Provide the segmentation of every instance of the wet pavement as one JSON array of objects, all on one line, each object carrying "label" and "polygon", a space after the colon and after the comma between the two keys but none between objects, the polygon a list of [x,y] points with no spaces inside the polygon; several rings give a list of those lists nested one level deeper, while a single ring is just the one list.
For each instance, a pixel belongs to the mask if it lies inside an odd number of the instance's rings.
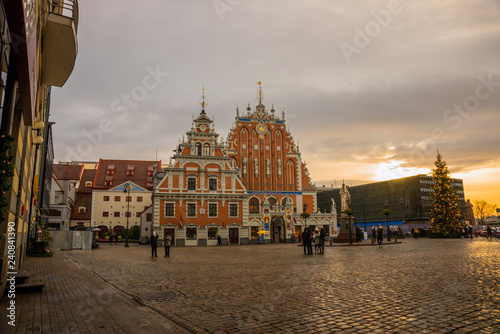
[{"label": "wet pavement", "polygon": [[303,256],[302,248],[292,244],[182,248],[172,248],[170,258],[163,257],[163,249],[159,248],[159,258],[151,258],[149,245],[133,245],[129,248],[105,245],[95,251],[73,251],[65,253],[75,262],[89,269],[138,301],[198,333],[302,333],[306,332],[379,333],[500,333],[500,241],[478,238],[454,240],[404,239],[401,244],[378,247],[327,247],[324,255]]},{"label": "wet pavement", "polygon": [[[74,301],[78,296],[57,294],[58,302],[74,307],[71,332],[136,333],[139,328],[143,332],[244,333],[500,333],[500,241],[476,238],[455,240],[403,239],[401,244],[366,247],[326,247],[324,255],[303,255],[302,247],[290,244],[212,247],[171,247],[171,258],[163,258],[163,248],[158,248],[158,257],[151,258],[150,246],[133,244],[128,247],[104,244],[99,249],[88,251],[63,251],[48,259],[31,259],[37,266],[54,267],[50,280],[62,284],[83,280],[98,302],[93,306],[88,300],[79,304]],[[34,317],[44,317],[44,312],[35,312],[31,315],[25,314],[18,328],[17,333],[33,332]],[[39,308],[53,300],[43,296],[57,287],[49,285],[39,296]],[[64,324],[65,318],[54,315],[65,310],[57,309],[52,312],[45,311],[46,316],[55,318],[53,324]],[[41,332],[56,333],[46,321]],[[72,279],[60,280],[62,276],[69,275],[63,265],[72,270]],[[82,312],[92,317],[90,322],[78,316]],[[23,303],[30,303],[27,296]],[[80,326],[88,326],[79,332]]]}]

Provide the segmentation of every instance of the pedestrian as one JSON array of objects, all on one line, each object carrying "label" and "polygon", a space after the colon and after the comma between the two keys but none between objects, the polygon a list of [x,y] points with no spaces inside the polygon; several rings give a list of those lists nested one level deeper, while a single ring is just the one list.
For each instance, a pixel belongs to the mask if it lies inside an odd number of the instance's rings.
[{"label": "pedestrian", "polygon": [[111,233],[109,237],[110,245],[112,245],[113,240],[113,236]]},{"label": "pedestrian", "polygon": [[152,251],[152,257],[157,257],[157,247],[158,243],[157,241],[158,239],[158,235],[155,233],[157,232],[153,232],[150,238],[150,243]]},{"label": "pedestrian", "polygon": [[313,234],[313,238],[315,246],[314,249],[314,253],[316,254],[318,249],[319,243],[319,237],[320,233],[318,229],[319,228],[316,228]]},{"label": "pedestrian", "polygon": [[471,225],[468,226],[470,227],[468,227],[471,240],[473,239],[473,230]]},{"label": "pedestrian", "polygon": [[164,257],[169,257],[170,248],[171,244],[172,238],[169,234],[165,233],[164,237],[164,241],[165,255]]},{"label": "pedestrian", "polygon": [[115,245],[117,245],[118,241],[118,235],[115,235],[114,239],[115,237]]},{"label": "pedestrian", "polygon": [[379,224],[377,231],[377,240],[379,247],[382,247],[383,233],[383,229],[382,225]]},{"label": "pedestrian", "polygon": [[372,226],[372,244],[374,244],[377,238],[376,235],[376,232],[377,234],[375,226]]},{"label": "pedestrian", "polygon": [[301,237],[302,242],[303,246],[304,254],[305,256],[307,253],[307,244],[306,239],[308,239],[307,229],[303,231],[300,237]]},{"label": "pedestrian", "polygon": [[487,234],[487,239],[492,239],[492,230],[490,226],[487,226],[486,230]]},{"label": "pedestrian", "polygon": [[222,240],[220,235],[217,235],[217,246],[222,246]]},{"label": "pedestrian", "polygon": [[415,240],[417,240],[419,236],[419,230],[416,226],[414,229],[414,236]]},{"label": "pedestrian", "polygon": [[296,240],[295,235],[296,234],[292,234],[291,237],[291,242],[294,243],[295,243]]},{"label": "pedestrian", "polygon": [[324,229],[322,228],[320,228],[319,243],[319,254],[324,254],[324,249],[326,234]]},{"label": "pedestrian", "polygon": [[362,232],[358,224],[357,224],[355,229],[356,241],[358,245],[359,245],[362,239]]},{"label": "pedestrian", "polygon": [[312,247],[313,235],[311,230],[309,226],[307,229],[308,240],[307,241],[307,250],[308,250],[307,254],[309,255],[313,255]]}]

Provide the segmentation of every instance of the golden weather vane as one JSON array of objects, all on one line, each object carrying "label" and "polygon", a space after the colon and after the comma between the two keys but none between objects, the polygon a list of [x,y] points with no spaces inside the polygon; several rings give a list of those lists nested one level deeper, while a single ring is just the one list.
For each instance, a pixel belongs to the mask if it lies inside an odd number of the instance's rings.
[{"label": "golden weather vane", "polygon": [[203,84],[202,91],[202,101],[203,102],[199,103],[202,107],[202,111],[204,111],[204,109],[207,104],[205,102],[205,91],[204,93],[205,89]]},{"label": "golden weather vane", "polygon": [[258,97],[259,105],[262,104],[263,96],[261,85],[262,84],[260,80],[257,84],[259,85]]}]

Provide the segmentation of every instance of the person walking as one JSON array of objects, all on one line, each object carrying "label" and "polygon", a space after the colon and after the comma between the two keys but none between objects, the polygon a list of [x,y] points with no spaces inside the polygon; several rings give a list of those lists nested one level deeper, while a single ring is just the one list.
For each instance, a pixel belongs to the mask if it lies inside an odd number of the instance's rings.
[{"label": "person walking", "polygon": [[468,226],[468,227],[471,240],[473,239],[473,229],[471,225]]},{"label": "person walking", "polygon": [[222,240],[220,235],[217,235],[217,246],[222,246]]},{"label": "person walking", "polygon": [[358,245],[360,244],[362,237],[362,232],[358,224],[357,224],[355,228],[356,241]]},{"label": "person walking", "polygon": [[377,238],[377,234],[375,226],[372,226],[372,230],[371,228],[372,234],[372,244],[374,244]]},{"label": "person walking", "polygon": [[153,232],[150,238],[150,243],[152,251],[152,257],[157,257],[157,247],[158,243],[157,241],[158,239],[158,235],[155,233],[157,232]]},{"label": "person walking", "polygon": [[292,233],[291,237],[291,241],[294,245],[296,239],[295,236],[296,235]]},{"label": "person walking", "polygon": [[165,233],[164,239],[164,243],[165,253],[164,257],[169,257],[170,249],[172,238],[169,234]]},{"label": "person walking", "polygon": [[383,233],[383,229],[382,225],[379,225],[377,231],[377,240],[379,247],[382,247]]},{"label": "person walking", "polygon": [[487,226],[486,230],[487,234],[487,239],[492,239],[492,230],[490,226]]},{"label": "person walking", "polygon": [[118,235],[115,235],[115,245],[117,245],[118,241]]},{"label": "person walking", "polygon": [[111,245],[112,245],[113,239],[113,235],[110,234],[109,238],[110,244]]},{"label": "person walking", "polygon": [[324,254],[324,249],[326,234],[324,229],[322,228],[320,228],[319,243],[319,254]]},{"label": "person walking", "polygon": [[419,236],[419,230],[416,226],[414,229],[414,236],[415,240],[417,240]]}]

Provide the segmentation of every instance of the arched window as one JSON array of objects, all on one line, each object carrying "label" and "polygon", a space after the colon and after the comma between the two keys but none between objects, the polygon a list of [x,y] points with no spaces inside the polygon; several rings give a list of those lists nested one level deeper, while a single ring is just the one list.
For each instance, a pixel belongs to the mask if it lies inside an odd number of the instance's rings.
[{"label": "arched window", "polygon": [[203,156],[210,156],[210,145],[209,143],[205,143],[203,146]]},{"label": "arched window", "polygon": [[271,197],[269,198],[268,199],[268,200],[271,206],[274,206],[276,203],[277,202],[276,198],[272,197]]},{"label": "arched window", "polygon": [[256,214],[260,213],[260,204],[258,198],[254,197],[252,197],[249,201],[249,213],[252,214]]},{"label": "arched window", "polygon": [[195,148],[195,153],[197,156],[201,156],[202,154],[202,148],[201,143],[196,143]]}]

